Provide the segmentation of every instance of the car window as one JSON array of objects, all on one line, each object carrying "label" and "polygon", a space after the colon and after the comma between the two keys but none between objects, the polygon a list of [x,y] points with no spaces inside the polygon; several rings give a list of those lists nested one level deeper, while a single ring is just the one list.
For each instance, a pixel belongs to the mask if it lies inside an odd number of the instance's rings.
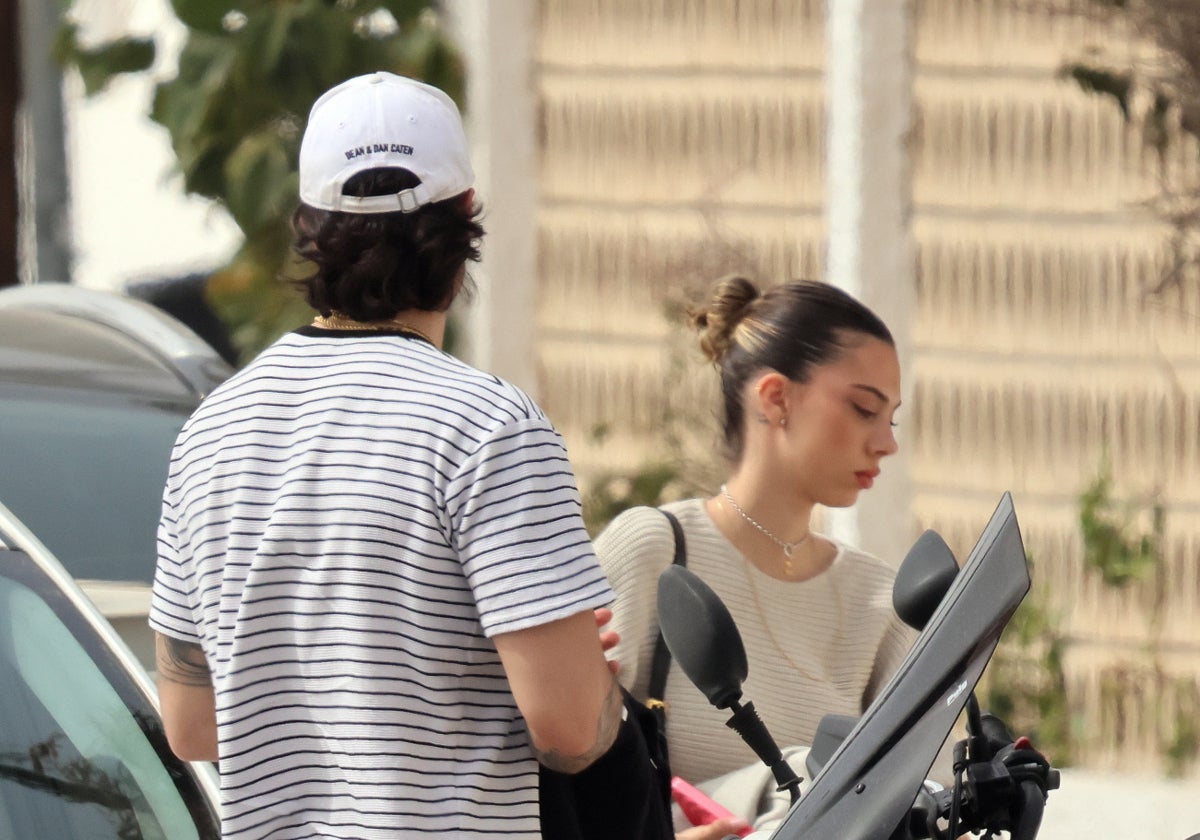
[{"label": "car window", "polygon": [[142,404],[77,404],[23,399],[18,396],[5,396],[0,414],[0,499],[26,524],[77,579],[151,582],[154,573],[156,528],[171,448],[187,414],[178,407],[163,408]]},{"label": "car window", "polygon": [[24,554],[0,551],[0,838],[94,838],[98,840],[197,840],[218,837],[212,813],[188,769],[169,752],[155,712],[124,671],[120,663],[59,590],[51,586]]}]

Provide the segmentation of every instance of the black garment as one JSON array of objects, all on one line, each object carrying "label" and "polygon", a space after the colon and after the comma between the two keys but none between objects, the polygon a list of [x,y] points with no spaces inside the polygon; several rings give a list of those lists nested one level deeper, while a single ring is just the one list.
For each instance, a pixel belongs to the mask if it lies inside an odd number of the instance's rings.
[{"label": "black garment", "polygon": [[674,836],[670,804],[670,769],[665,763],[657,764],[652,760],[648,745],[659,744],[658,720],[656,714],[623,690],[628,718],[623,721],[613,746],[584,771],[570,776],[540,767],[539,784],[543,840],[625,840],[671,840]]},{"label": "black garment", "polygon": [[[613,747],[583,772],[573,775],[562,774],[540,766],[539,787],[543,840],[626,840],[673,840],[674,833],[671,809],[671,777],[665,728],[665,707],[662,700],[671,655],[660,631],[658,635],[651,669],[649,705],[642,703],[622,688],[626,715]],[[686,547],[681,526],[671,513],[662,511],[671,525],[675,538],[674,564],[686,565]]]}]

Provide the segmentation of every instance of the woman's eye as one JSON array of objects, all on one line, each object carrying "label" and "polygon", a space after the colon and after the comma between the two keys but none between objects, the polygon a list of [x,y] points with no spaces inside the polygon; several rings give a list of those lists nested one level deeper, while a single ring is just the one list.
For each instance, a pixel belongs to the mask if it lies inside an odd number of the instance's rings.
[{"label": "woman's eye", "polygon": [[877,416],[877,413],[856,403],[852,403],[854,410],[863,418],[868,420],[873,419]]}]

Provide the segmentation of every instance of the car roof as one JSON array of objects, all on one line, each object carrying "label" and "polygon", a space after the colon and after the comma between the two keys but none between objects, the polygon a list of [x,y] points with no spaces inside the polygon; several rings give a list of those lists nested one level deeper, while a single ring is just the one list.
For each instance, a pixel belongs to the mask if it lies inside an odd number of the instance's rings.
[{"label": "car roof", "polygon": [[234,371],[213,348],[180,321],[151,304],[120,294],[62,284],[41,284],[0,289],[0,382],[35,384],[44,387],[175,398],[194,405]]},{"label": "car roof", "polygon": [[52,390],[91,391],[116,397],[120,395],[194,405],[200,400],[196,389],[162,358],[143,344],[106,325],[98,324],[76,315],[29,309],[0,309],[0,384],[40,390],[46,398],[52,398]]},{"label": "car roof", "polygon": [[59,284],[0,290],[0,500],[36,532],[77,578],[148,583],[153,571],[156,528],[171,449],[181,427],[205,396],[233,371],[218,355],[182,323],[146,303],[114,294]]}]

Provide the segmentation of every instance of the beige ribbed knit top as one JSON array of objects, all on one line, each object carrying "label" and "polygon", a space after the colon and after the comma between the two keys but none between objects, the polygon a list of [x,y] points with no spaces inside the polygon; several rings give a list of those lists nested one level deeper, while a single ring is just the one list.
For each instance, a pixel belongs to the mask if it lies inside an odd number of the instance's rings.
[{"label": "beige ribbed knit top", "polygon": [[[750,670],[741,702],[752,701],[780,747],[810,744],[820,717],[829,713],[860,715],[901,662],[916,636],[894,613],[891,596],[895,570],[882,561],[840,543],[831,568],[812,579],[785,583],[759,572],[718,530],[698,498],[664,506],[678,517],[686,537],[687,565],[721,597],[737,624],[745,645]],[[612,624],[622,640],[608,656],[621,664],[620,681],[639,699],[645,699],[657,626],[656,585],[659,574],[673,562],[674,538],[667,519],[655,508],[640,507],[625,511],[611,522],[595,543],[597,554],[617,596]],[[752,752],[725,723],[731,712],[716,710],[673,662],[665,692],[668,705],[668,741],[673,772],[696,784],[758,760]]]}]

